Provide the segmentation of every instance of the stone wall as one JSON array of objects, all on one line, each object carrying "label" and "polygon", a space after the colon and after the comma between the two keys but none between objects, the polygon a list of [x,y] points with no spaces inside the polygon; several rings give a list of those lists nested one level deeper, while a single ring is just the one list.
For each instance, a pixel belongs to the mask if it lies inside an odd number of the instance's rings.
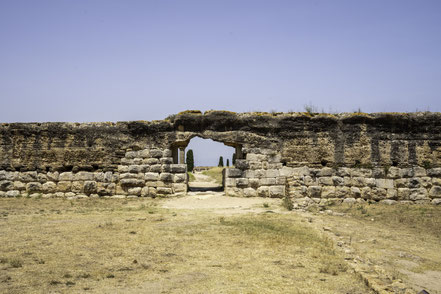
[{"label": "stone wall", "polygon": [[178,153],[182,155],[191,138],[196,136],[217,141],[236,148],[236,167],[225,170],[224,184],[226,193],[235,196],[290,197],[312,201],[319,199],[355,199],[421,201],[439,203],[439,169],[441,165],[441,115],[437,113],[382,113],[366,114],[362,113],[322,114],[300,113],[235,113],[224,111],[186,111],[163,120],[150,122],[142,121],[107,123],[13,123],[0,125],[0,196],[37,195],[66,197],[81,196],[144,196],[167,195],[187,192],[186,165],[179,162]]}]

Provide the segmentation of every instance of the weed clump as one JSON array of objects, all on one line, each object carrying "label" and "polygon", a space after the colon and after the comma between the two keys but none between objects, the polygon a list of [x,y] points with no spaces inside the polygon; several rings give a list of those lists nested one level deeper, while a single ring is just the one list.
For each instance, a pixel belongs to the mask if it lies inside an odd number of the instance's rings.
[{"label": "weed clump", "polygon": [[287,196],[285,196],[282,203],[282,206],[286,209],[290,211],[293,210],[294,206],[292,200]]}]

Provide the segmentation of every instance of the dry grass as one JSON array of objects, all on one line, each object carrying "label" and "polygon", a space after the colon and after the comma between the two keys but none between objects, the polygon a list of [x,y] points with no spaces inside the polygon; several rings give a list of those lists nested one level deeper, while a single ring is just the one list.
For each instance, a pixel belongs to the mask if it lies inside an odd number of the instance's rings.
[{"label": "dry grass", "polygon": [[39,199],[0,199],[0,230],[2,238],[0,245],[0,292],[7,293],[216,293],[369,293],[368,289],[347,269],[342,257],[334,249],[333,242],[307,225],[301,217],[295,214],[254,214],[220,217],[207,212],[163,209],[157,206],[159,200],[136,199],[124,200],[113,199],[83,200]]},{"label": "dry grass", "polygon": [[222,167],[214,167],[208,170],[202,171],[202,175],[203,174],[212,178],[217,184],[221,185],[222,183],[222,172],[224,168]]},{"label": "dry grass", "polygon": [[188,181],[191,182],[195,181],[196,179],[193,173],[191,172],[187,172],[188,176]]}]

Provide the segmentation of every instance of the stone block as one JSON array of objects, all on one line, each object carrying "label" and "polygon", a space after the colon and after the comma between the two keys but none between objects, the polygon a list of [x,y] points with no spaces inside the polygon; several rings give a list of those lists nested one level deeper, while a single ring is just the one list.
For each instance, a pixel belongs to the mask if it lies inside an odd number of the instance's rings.
[{"label": "stone block", "polygon": [[415,177],[422,177],[427,176],[427,172],[426,169],[425,169],[421,167],[413,167],[412,170],[412,176]]},{"label": "stone block", "polygon": [[361,177],[365,178],[372,177],[372,171],[371,169],[359,168],[353,168],[351,171],[351,176],[354,177]]},{"label": "stone block", "polygon": [[315,197],[319,198],[321,197],[321,193],[322,187],[320,186],[309,186],[307,189],[307,195],[312,198],[316,198]]},{"label": "stone block", "polygon": [[375,187],[371,189],[371,199],[378,201],[386,198],[387,193],[386,189],[382,188]]},{"label": "stone block", "polygon": [[248,164],[247,160],[243,159],[236,159],[235,163],[235,167],[238,169],[243,170],[245,170],[249,168],[249,164]]},{"label": "stone block", "polygon": [[7,191],[5,195],[7,196],[5,197],[16,197],[20,196],[20,191],[16,190],[9,190],[11,191]]},{"label": "stone block", "polygon": [[159,164],[155,164],[157,165],[152,165],[150,168],[150,172],[158,173],[162,171],[162,166]]},{"label": "stone block", "polygon": [[163,164],[161,170],[162,172],[171,173],[171,164]]},{"label": "stone block", "polygon": [[390,179],[376,179],[376,186],[379,188],[387,189],[391,189],[394,188],[394,180]]},{"label": "stone block", "polygon": [[275,185],[276,183],[276,179],[274,178],[264,178],[260,179],[260,185],[264,185],[262,186],[269,185]]},{"label": "stone block", "polygon": [[266,174],[266,171],[263,169],[257,169],[259,170],[254,170],[254,177],[259,178],[264,178]]},{"label": "stone block", "polygon": [[432,186],[432,178],[430,177],[421,177],[419,178],[420,180],[420,185],[425,188],[429,188],[428,189]]},{"label": "stone block", "polygon": [[374,178],[365,178],[365,180],[366,186],[371,187],[371,188],[376,186],[376,179]]},{"label": "stone block", "polygon": [[142,161],[146,164],[151,165],[155,165],[160,163],[158,162],[160,162],[158,158],[149,158],[145,160]]},{"label": "stone block", "polygon": [[289,167],[284,166],[279,170],[280,176],[291,177],[294,173],[294,169],[290,167]]},{"label": "stone block", "polygon": [[80,181],[74,181],[73,183],[72,181],[71,191],[77,193],[82,193],[83,191],[84,186],[84,182]]},{"label": "stone block", "polygon": [[249,187],[256,189],[260,186],[260,179],[254,178],[249,178]]},{"label": "stone block", "polygon": [[[244,175],[244,177],[249,178],[256,178],[255,174],[255,170],[247,170],[243,173]],[[238,170],[241,172],[242,174],[242,171]]]},{"label": "stone block", "polygon": [[357,202],[355,198],[345,198],[343,201],[344,204],[355,204]]},{"label": "stone block", "polygon": [[405,178],[402,178],[394,180],[394,183],[395,187],[400,188],[405,188],[409,187],[409,179]]},{"label": "stone block", "polygon": [[145,160],[142,158],[134,158],[133,161],[133,163],[128,165],[140,165],[144,163],[143,161]]},{"label": "stone block", "polygon": [[163,155],[163,151],[159,149],[151,149],[150,152],[150,156],[153,158],[161,158]]},{"label": "stone block", "polygon": [[164,187],[157,187],[156,190],[157,194],[164,195],[172,194],[173,193],[172,188]]},{"label": "stone block", "polygon": [[441,168],[431,168],[433,169],[428,169],[427,171],[427,175],[433,177],[441,177]]},{"label": "stone block", "polygon": [[187,176],[187,174],[185,173],[178,173],[174,174],[174,177],[173,182],[178,183],[182,183],[186,182]]},{"label": "stone block", "polygon": [[81,172],[76,173],[73,180],[76,181],[90,181],[94,180],[94,174],[90,172],[81,171]]},{"label": "stone block", "polygon": [[85,194],[90,194],[97,193],[97,183],[94,181],[85,181],[84,184],[83,190]]},{"label": "stone block", "polygon": [[441,186],[441,178],[432,178],[432,185]]},{"label": "stone block", "polygon": [[430,198],[441,198],[441,186],[434,186],[430,189],[429,194]]},{"label": "stone block", "polygon": [[424,188],[412,188],[414,189],[410,189],[410,192],[409,199],[414,201],[427,199],[428,197],[428,193],[426,189]]},{"label": "stone block", "polygon": [[400,169],[397,167],[390,167],[387,172],[387,177],[390,179],[395,179],[400,178]]},{"label": "stone block", "polygon": [[361,190],[357,187],[351,187],[350,190],[350,194],[352,198],[360,198],[361,196]]},{"label": "stone block", "polygon": [[161,173],[159,177],[159,180],[165,182],[173,182],[173,174],[169,173],[164,173],[166,172],[162,173]]},{"label": "stone block", "polygon": [[103,182],[104,180],[104,173],[102,172],[94,172],[93,175],[93,179],[91,180],[94,180],[98,182]]},{"label": "stone block", "polygon": [[331,179],[332,179],[333,185],[338,186],[343,186],[344,184],[344,178],[337,176],[332,176]]},{"label": "stone block", "polygon": [[[311,171],[310,171],[309,167],[304,166],[304,167],[293,168],[292,171],[293,171],[293,175],[302,176],[309,176],[311,175]],[[284,168],[286,168],[285,166]]]},{"label": "stone block", "polygon": [[399,170],[399,174],[398,178],[404,178],[413,177],[413,175],[414,173],[412,168],[402,168]]},{"label": "stone block", "polygon": [[171,164],[170,166],[172,174],[173,173],[186,173],[187,171],[187,165],[185,164]]},{"label": "stone block", "polygon": [[350,168],[345,167],[341,167],[337,169],[336,175],[342,177],[349,177],[351,176],[351,172]]},{"label": "stone block", "polygon": [[324,176],[326,177],[322,177],[318,178],[318,181],[319,185],[329,186],[333,186],[334,184],[332,177],[328,176]]},{"label": "stone block", "polygon": [[397,201],[390,199],[384,199],[386,200],[381,200],[380,203],[382,204],[389,205],[393,205],[397,204]]},{"label": "stone block", "polygon": [[73,173],[71,172],[64,172],[59,175],[59,181],[72,181],[73,179]]},{"label": "stone block", "polygon": [[236,179],[234,178],[226,178],[225,181],[225,187],[235,187],[236,185]]},{"label": "stone block", "polygon": [[289,191],[289,195],[293,198],[302,198],[306,196],[307,194],[307,187],[305,186],[302,186],[298,187],[290,187]]},{"label": "stone block", "polygon": [[144,184],[144,180],[138,179],[121,179],[120,182],[122,186],[143,186]]},{"label": "stone block", "polygon": [[127,153],[126,151],[125,157],[131,159],[138,157],[139,157],[139,152],[137,151],[128,151]]},{"label": "stone block", "polygon": [[287,178],[285,177],[279,177],[281,176],[275,178],[276,182],[275,184],[278,185],[285,185],[287,182]]},{"label": "stone block", "polygon": [[386,196],[387,199],[392,199],[396,200],[398,197],[397,189],[387,189]]},{"label": "stone block", "polygon": [[110,171],[106,172],[105,171],[104,178],[104,182],[113,182],[114,180],[114,176],[112,172]]},{"label": "stone block", "polygon": [[128,165],[126,166],[133,164],[134,164],[134,160],[133,159],[125,158],[121,158],[121,165]]},{"label": "stone block", "polygon": [[441,205],[441,198],[436,198],[432,199],[431,203],[434,205]]},{"label": "stone block", "polygon": [[30,171],[32,172],[28,172],[20,173],[19,176],[19,180],[23,182],[34,182],[38,181],[38,175],[36,171]]},{"label": "stone block", "polygon": [[375,178],[384,178],[386,176],[386,172],[385,168],[381,167],[377,167],[372,169],[372,176]]},{"label": "stone block", "polygon": [[141,166],[139,165],[131,165],[129,166],[128,167],[128,171],[129,173],[133,173],[136,174],[141,172]]},{"label": "stone block", "polygon": [[171,157],[163,157],[161,158],[160,159],[160,163],[163,164],[173,164],[173,158]]},{"label": "stone block", "polygon": [[360,189],[361,194],[361,198],[364,199],[371,199],[371,188],[367,187],[364,187]]},{"label": "stone block", "polygon": [[173,188],[173,192],[176,193],[185,193],[187,190],[187,185],[183,183],[174,183],[172,187]]},{"label": "stone block", "polygon": [[138,150],[138,154],[137,157],[144,158],[149,158],[150,156],[150,150],[148,149],[144,149],[139,151]]},{"label": "stone block", "polygon": [[37,181],[41,183],[43,183],[47,181],[48,179],[46,175],[47,174],[38,173],[37,176]]},{"label": "stone block", "polygon": [[55,182],[59,180],[59,172],[55,171],[57,172],[47,172],[46,177],[47,175],[47,179],[50,181],[54,181]]},{"label": "stone block", "polygon": [[397,191],[397,198],[401,200],[408,200],[410,195],[410,191],[411,192],[409,188],[398,188]]},{"label": "stone block", "polygon": [[365,187],[366,185],[366,181],[364,177],[354,177],[353,179],[352,177],[351,183],[352,181],[352,186],[359,187]]},{"label": "stone block", "polygon": [[[268,167],[268,162],[263,161],[248,161],[248,165],[249,169],[267,169]],[[237,165],[236,166],[237,168]]]},{"label": "stone block", "polygon": [[240,188],[243,188],[248,187],[249,181],[247,178],[237,178],[236,181],[236,186]]},{"label": "stone block", "polygon": [[321,169],[317,172],[317,176],[320,177],[331,177],[334,173],[334,169],[327,167],[325,167]]},{"label": "stone block", "polygon": [[5,180],[6,180],[6,171],[2,170],[0,170],[0,181]]},{"label": "stone block", "polygon": [[303,181],[304,179],[304,184],[307,186],[316,186],[318,184],[318,180],[313,178],[310,176],[304,176]]},{"label": "stone block", "polygon": [[243,191],[245,197],[257,197],[258,193],[257,195],[257,190],[253,188],[245,188]]},{"label": "stone block", "polygon": [[351,188],[344,186],[338,186],[336,187],[335,188],[335,197],[340,198],[345,198],[350,197],[351,193]]},{"label": "stone block", "polygon": [[334,186],[324,186],[326,187],[322,187],[321,196],[323,198],[332,198],[336,197],[335,188]]},{"label": "stone block", "polygon": [[72,183],[71,181],[59,181],[57,184],[57,191],[62,192],[66,192],[70,191]]},{"label": "stone block", "polygon": [[256,191],[258,196],[261,197],[269,197],[269,187],[267,186],[262,186],[258,187]]},{"label": "stone block", "polygon": [[270,186],[269,189],[269,196],[272,198],[281,198],[285,197],[285,186],[279,185],[277,186]]},{"label": "stone block", "polygon": [[24,182],[18,181],[14,181],[13,184],[13,188],[11,189],[16,190],[17,190],[21,191],[26,190],[26,184],[22,183]]},{"label": "stone block", "polygon": [[141,194],[142,188],[140,187],[131,187],[133,188],[129,188],[128,191],[127,191],[129,195],[133,195],[140,196]]},{"label": "stone block", "polygon": [[279,176],[279,171],[275,169],[271,170],[266,170],[266,177],[269,178],[275,178]]},{"label": "stone block", "polygon": [[251,161],[257,162],[266,161],[268,160],[268,158],[267,156],[262,154],[258,154],[248,153],[246,156],[246,160]]},{"label": "stone block", "polygon": [[128,166],[126,165],[118,165],[118,169],[117,169],[119,173],[128,173]]},{"label": "stone block", "polygon": [[228,187],[230,188],[225,188],[225,193],[227,196],[236,197],[243,197],[243,189],[235,187]]},{"label": "stone block", "polygon": [[139,194],[143,197],[145,197],[149,196],[149,187],[143,187],[141,190],[141,194]]},{"label": "stone block", "polygon": [[425,178],[413,178],[409,179],[409,180],[408,184],[409,188],[415,188],[426,187],[431,186],[432,183],[431,178],[427,177],[423,177]]},{"label": "stone block", "polygon": [[65,193],[61,192],[58,192],[54,193],[54,196],[58,198],[63,198],[65,195]]},{"label": "stone block", "polygon": [[128,173],[122,173],[124,174],[120,174],[119,177],[120,180],[125,179],[138,178],[138,174]]}]

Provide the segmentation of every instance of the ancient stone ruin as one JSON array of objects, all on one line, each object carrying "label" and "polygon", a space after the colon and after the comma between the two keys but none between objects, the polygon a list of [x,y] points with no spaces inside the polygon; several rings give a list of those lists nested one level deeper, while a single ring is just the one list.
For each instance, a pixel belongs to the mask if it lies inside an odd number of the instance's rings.
[{"label": "ancient stone ruin", "polygon": [[236,168],[224,169],[224,190],[227,195],[243,197],[257,196],[264,197],[290,197],[298,201],[308,202],[335,201],[354,202],[360,199],[389,202],[400,201],[441,204],[441,113],[344,113],[335,115],[306,113],[236,113],[224,111],[185,111],[161,121],[145,121],[89,123],[5,123],[0,125],[0,197],[29,196],[54,197],[140,197],[186,193],[188,181],[184,161],[185,147],[194,136],[221,142],[236,149]]}]

